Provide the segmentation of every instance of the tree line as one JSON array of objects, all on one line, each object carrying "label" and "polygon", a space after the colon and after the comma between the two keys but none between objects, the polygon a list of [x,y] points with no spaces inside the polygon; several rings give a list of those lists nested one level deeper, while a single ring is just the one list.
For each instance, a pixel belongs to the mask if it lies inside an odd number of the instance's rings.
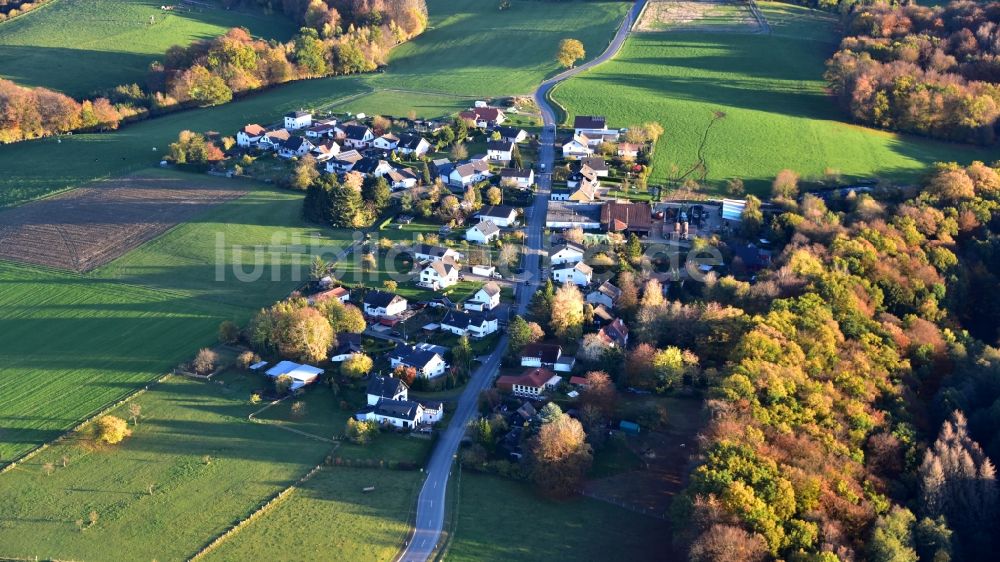
[{"label": "tree line", "polygon": [[755,232],[785,247],[771,269],[759,273],[754,284],[729,277],[709,279],[703,290],[704,300],[748,312],[725,329],[736,341],[699,354],[719,375],[708,377],[712,421],[704,433],[701,459],[682,498],[675,505],[679,541],[694,560],[761,560],[771,557],[798,560],[991,560],[995,550],[998,503],[993,462],[1000,454],[1000,353],[988,344],[998,342],[996,307],[988,302],[997,289],[996,248],[1000,247],[1000,174],[997,167],[976,162],[970,165],[942,164],[930,171],[919,192],[891,190],[824,201],[810,195],[780,200],[783,211],[760,223]]},{"label": "tree line", "polygon": [[43,88],[28,89],[0,79],[0,142],[12,142],[74,131],[114,130],[122,122],[194,106],[210,106],[229,102],[237,95],[298,79],[369,72],[385,64],[387,54],[392,47],[421,33],[426,26],[427,14],[425,0],[403,0],[388,2],[377,0],[299,2],[288,0],[281,4],[281,10],[303,26],[289,43],[254,39],[246,29],[235,27],[222,36],[168,49],[163,61],[152,64],[144,85],[134,84],[120,85],[82,102]]},{"label": "tree line", "polygon": [[868,125],[954,141],[988,145],[996,143],[1000,100],[1000,2],[980,3],[958,1],[942,7],[879,4],[860,8],[846,17],[846,32],[839,49],[827,63],[826,78],[842,106],[857,121]]}]

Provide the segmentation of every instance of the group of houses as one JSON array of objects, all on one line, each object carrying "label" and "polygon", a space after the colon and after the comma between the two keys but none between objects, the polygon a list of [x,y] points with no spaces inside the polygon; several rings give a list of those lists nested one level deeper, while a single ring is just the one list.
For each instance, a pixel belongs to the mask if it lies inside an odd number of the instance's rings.
[{"label": "group of houses", "polygon": [[518,218],[517,211],[513,206],[497,205],[495,206],[485,206],[477,213],[478,223],[473,225],[466,230],[465,237],[467,241],[479,244],[487,244],[499,239],[503,229],[513,228],[518,225]]},{"label": "group of houses", "polygon": [[414,187],[418,182],[418,177],[411,169],[392,163],[392,155],[407,159],[416,159],[426,155],[432,147],[431,143],[419,134],[414,132],[395,134],[389,131],[379,135],[370,126],[357,119],[343,122],[334,118],[314,120],[312,112],[296,111],[284,115],[283,127],[268,129],[258,124],[247,124],[236,135],[237,145],[243,148],[274,152],[280,157],[288,159],[301,157],[311,154],[323,167],[326,172],[340,175],[355,172],[364,176],[385,177],[394,190]]},{"label": "group of houses", "polygon": [[550,196],[551,200],[580,204],[594,203],[602,198],[602,193],[607,191],[601,187],[601,178],[609,177],[609,166],[603,157],[597,155],[603,143],[613,144],[618,158],[624,161],[637,159],[641,147],[632,143],[619,142],[622,130],[608,128],[605,116],[585,115],[576,117],[574,121],[574,131],[572,137],[562,144],[563,157],[571,162],[572,169],[567,179],[565,188],[553,188]]},{"label": "group of houses", "polygon": [[499,176],[499,181],[521,189],[529,189],[535,182],[534,171],[511,167],[517,145],[527,141],[530,135],[522,128],[502,125],[506,120],[506,116],[502,109],[489,106],[483,102],[476,102],[476,106],[468,110],[459,113],[459,118],[486,132],[490,137],[484,154],[475,155],[461,162],[453,162],[445,158],[433,160],[433,170],[450,188],[460,190],[477,183]]},{"label": "group of houses", "polygon": [[355,419],[359,421],[369,421],[402,429],[413,429],[438,423],[443,417],[443,404],[439,402],[422,402],[409,399],[407,384],[398,378],[372,374],[366,388],[367,401],[366,406],[355,414]]}]

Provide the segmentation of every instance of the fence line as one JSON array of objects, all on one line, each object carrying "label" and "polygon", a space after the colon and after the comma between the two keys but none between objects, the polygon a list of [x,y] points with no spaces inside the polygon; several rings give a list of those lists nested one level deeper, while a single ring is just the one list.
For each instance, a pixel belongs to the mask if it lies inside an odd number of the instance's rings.
[{"label": "fence line", "polygon": [[581,490],[580,494],[583,496],[614,505],[636,513],[666,521],[669,520],[667,516],[659,514],[652,510],[641,508],[610,497],[602,496],[593,492],[589,492],[585,490]]}]

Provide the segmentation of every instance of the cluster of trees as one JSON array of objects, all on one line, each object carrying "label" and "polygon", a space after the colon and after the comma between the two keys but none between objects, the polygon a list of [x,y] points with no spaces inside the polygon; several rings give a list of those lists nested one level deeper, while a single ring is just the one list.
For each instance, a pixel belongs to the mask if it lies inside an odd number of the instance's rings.
[{"label": "cluster of trees", "polygon": [[311,307],[305,298],[294,296],[257,313],[248,327],[247,340],[261,353],[275,353],[293,360],[307,362],[320,362],[327,358],[329,350],[336,345],[336,333],[362,333],[366,327],[362,312],[355,306],[332,299],[321,301]]},{"label": "cluster of trees", "polygon": [[[977,273],[996,270],[1000,208],[1000,178],[995,167],[975,162],[971,166],[940,165],[929,174],[921,193],[885,192],[878,197],[852,194],[828,203],[808,195],[801,200],[783,199],[785,211],[757,225],[760,233],[785,246],[772,269],[759,274],[753,284],[731,278],[709,279],[702,297],[735,311],[725,332],[739,336],[724,347],[693,347],[718,372],[710,378],[713,419],[705,434],[702,463],[693,471],[686,495],[675,507],[686,528],[680,537],[696,560],[721,560],[734,551],[751,560],[773,557],[830,560],[991,559],[996,540],[984,528],[997,525],[995,477],[989,454],[999,454],[1000,353],[975,338],[997,341],[996,306],[987,302],[997,289],[997,276],[986,274],[980,286]],[[668,318],[683,318],[708,305],[685,304]],[[644,320],[637,322],[635,337],[646,338]],[[926,446],[941,426],[938,442]]]},{"label": "cluster of trees", "polygon": [[46,3],[49,0],[0,0],[0,22],[10,19],[28,12]]},{"label": "cluster of trees", "polygon": [[846,35],[837,52],[828,63],[827,79],[841,103],[857,121],[870,125],[968,143],[993,144],[997,137],[997,123],[1000,111],[1000,3],[953,2],[944,8],[882,3],[858,9],[849,16]]},{"label": "cluster of trees", "polygon": [[[303,203],[303,217],[308,221],[321,224],[327,224],[336,228],[348,228],[357,229],[371,226],[391,202],[391,189],[386,179],[381,177],[365,177],[357,173],[349,173],[341,183],[335,174],[320,174],[316,172],[312,180],[308,185]],[[305,157],[297,164],[297,168],[311,169],[315,171],[315,163],[311,157]]]},{"label": "cluster of trees", "polygon": [[105,97],[79,102],[68,96],[45,88],[28,88],[20,86],[9,80],[0,79],[0,143],[8,143],[72,131],[90,131],[116,129],[121,121],[139,113],[134,108],[114,103]]},{"label": "cluster of trees", "polygon": [[178,164],[188,164],[196,166],[203,166],[223,160],[225,156],[224,152],[213,142],[204,135],[186,130],[179,133],[178,140],[169,146],[167,158]]},{"label": "cluster of trees", "polygon": [[[254,39],[246,29],[235,27],[222,36],[168,49],[162,62],[153,63],[144,87],[137,84],[121,85],[83,103],[43,88],[24,88],[0,79],[0,142],[13,142],[66,132],[114,129],[124,120],[141,118],[187,106],[210,106],[229,102],[237,94],[298,79],[372,71],[384,64],[390,48],[423,32],[426,26],[427,14],[425,0],[310,0],[283,0],[270,8],[282,11],[304,26],[289,43]],[[0,18],[4,17],[0,4]]]}]

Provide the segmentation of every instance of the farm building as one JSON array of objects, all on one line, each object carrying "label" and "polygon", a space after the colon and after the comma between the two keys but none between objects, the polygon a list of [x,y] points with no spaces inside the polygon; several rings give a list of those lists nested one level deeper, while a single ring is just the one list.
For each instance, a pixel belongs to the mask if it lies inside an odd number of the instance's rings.
[{"label": "farm building", "polygon": [[265,372],[266,376],[275,379],[282,376],[288,376],[293,380],[289,390],[296,390],[314,382],[324,370],[310,365],[299,364],[288,360],[280,362]]}]

